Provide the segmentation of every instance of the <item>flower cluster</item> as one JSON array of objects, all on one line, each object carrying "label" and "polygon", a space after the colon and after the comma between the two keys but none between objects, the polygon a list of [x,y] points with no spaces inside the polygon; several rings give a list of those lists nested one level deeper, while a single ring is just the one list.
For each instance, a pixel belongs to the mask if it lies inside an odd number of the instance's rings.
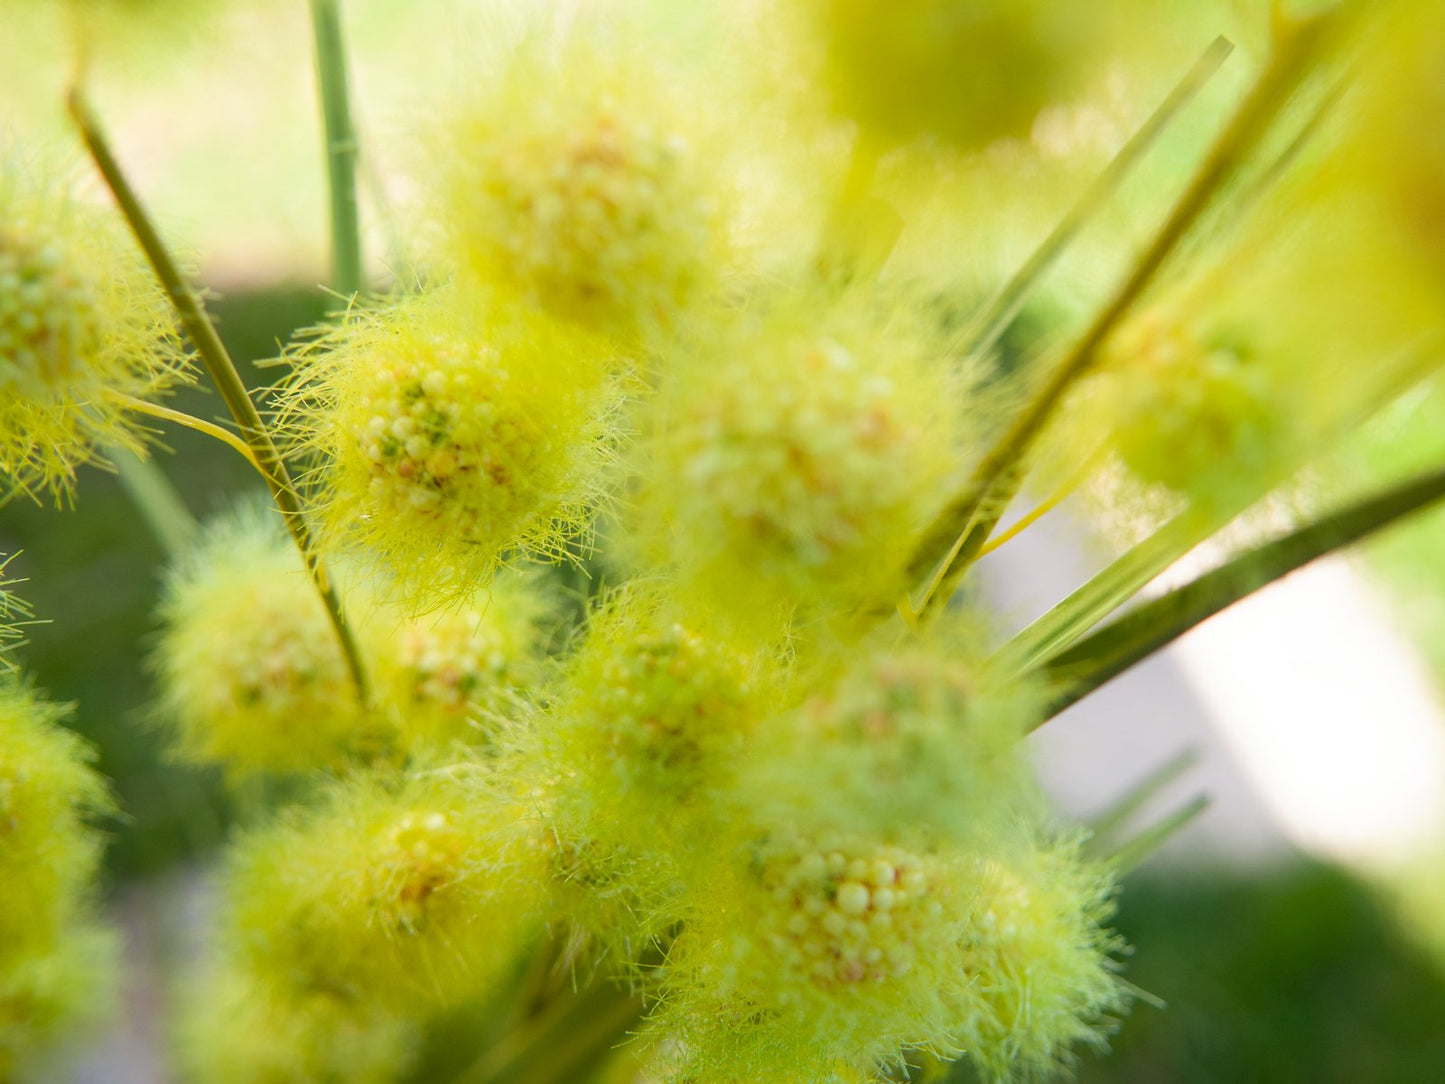
[{"label": "flower cluster", "polygon": [[[1257,167],[1236,214],[1196,244],[1184,211],[1089,333],[1029,356],[997,347],[1021,303],[1047,287],[1050,249],[977,314],[923,232],[944,219],[968,236],[1008,232],[952,182],[1029,158],[1044,113],[1089,104],[1126,23],[1125,52],[1168,37],[1149,5],[812,0],[789,11],[769,1],[677,12],[503,14],[472,78],[428,117],[412,277],[386,296],[365,296],[286,353],[272,418],[297,483],[261,462],[293,530],[259,507],[233,509],[175,559],[158,611],[159,711],[183,758],[220,766],[231,784],[286,774],[286,808],[241,832],[223,863],[217,951],[189,988],[178,1034],[187,1072],[215,1081],[396,1080],[422,1071],[462,1032],[493,1047],[469,1072],[486,1081],[580,1076],[569,1043],[602,1060],[629,1031],[627,1077],[676,1084],[897,1081],[913,1057],[966,1061],[987,1080],[1047,1077],[1105,1034],[1130,1001],[1110,923],[1118,873],[1049,808],[1023,746],[1077,680],[1069,654],[1153,555],[1072,598],[1005,645],[982,608],[933,589],[1021,528],[996,529],[1022,487],[1060,482],[1135,520],[1186,507],[1192,546],[1402,390],[1439,368],[1438,267],[1407,238],[1439,232],[1440,157],[1384,122],[1437,71],[1438,5],[1399,0],[1350,57],[1337,39],[1288,36],[1326,15],[1277,19],[1281,52],[1312,42],[1365,77],[1310,153],[1223,142],[1201,175],[1214,196],[1237,159]],[[6,492],[66,491],[75,463],[139,436],[128,413],[182,375],[168,316],[70,196],[32,192],[8,165],[0,180],[0,450]],[[22,683],[0,680],[0,875],[44,921],[0,915],[0,1060],[12,1018],[58,1016],[91,943],[83,896],[96,851],[82,818],[106,801],[80,750]],[[1390,267],[1392,288],[1358,298],[1325,220],[1355,221],[1398,224],[1368,266]],[[1382,72],[1378,42],[1415,37],[1402,73]],[[1078,303],[1061,288],[1040,306],[1064,314]]]}]

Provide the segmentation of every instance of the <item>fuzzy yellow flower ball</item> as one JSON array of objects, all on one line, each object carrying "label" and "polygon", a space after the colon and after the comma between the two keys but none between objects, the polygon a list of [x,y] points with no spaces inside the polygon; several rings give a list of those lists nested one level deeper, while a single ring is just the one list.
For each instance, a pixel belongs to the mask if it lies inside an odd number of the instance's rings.
[{"label": "fuzzy yellow flower ball", "polygon": [[[196,547],[170,571],[159,612],[163,628],[153,661],[160,683],[162,711],[175,732],[179,753],[190,759],[222,765],[231,776],[342,766],[377,752],[385,736],[361,708],[335,629],[275,510],[248,504],[210,526]],[[359,614],[367,613],[360,592],[353,592]]]},{"label": "fuzzy yellow flower ball", "polygon": [[609,448],[605,425],[610,400],[596,345],[539,314],[501,305],[479,312],[477,299],[444,289],[360,314],[303,354],[281,411],[294,439],[318,457],[311,488],[324,538],[331,547],[361,546],[381,556],[410,609],[469,598],[507,556],[527,551],[555,555],[585,530],[590,508],[598,498]]},{"label": "fuzzy yellow flower ball", "polygon": [[638,456],[637,538],[652,561],[675,564],[686,589],[717,611],[749,622],[796,608],[821,615],[899,590],[908,541],[928,522],[960,465],[962,382],[944,358],[935,356],[901,321],[859,321],[847,302],[817,311],[784,303],[771,311],[744,315],[691,352],[664,376]]},{"label": "fuzzy yellow flower ball", "polygon": [[477,768],[461,765],[400,775],[361,775],[326,791],[316,809],[300,810],[239,842],[230,862],[231,931],[253,973],[297,989],[335,992],[355,1004],[417,1012],[478,992],[508,969],[531,941],[540,912],[540,856],[526,813],[492,791]]},{"label": "fuzzy yellow flower ball", "polygon": [[145,428],[125,400],[152,398],[187,377],[174,312],[116,215],[78,200],[69,183],[23,160],[18,153],[0,150],[0,501],[17,494],[71,496],[78,466],[102,457],[106,444],[141,451]]},{"label": "fuzzy yellow flower ball", "polygon": [[565,36],[545,37],[532,27],[513,34],[503,55],[489,56],[477,65],[478,85],[458,91],[456,111],[443,117],[436,138],[438,152],[430,173],[444,246],[452,262],[537,303],[556,316],[624,337],[672,322],[716,272],[722,249],[716,181],[720,167],[698,143],[706,121],[679,108],[686,100],[639,48],[602,23],[580,18]]}]

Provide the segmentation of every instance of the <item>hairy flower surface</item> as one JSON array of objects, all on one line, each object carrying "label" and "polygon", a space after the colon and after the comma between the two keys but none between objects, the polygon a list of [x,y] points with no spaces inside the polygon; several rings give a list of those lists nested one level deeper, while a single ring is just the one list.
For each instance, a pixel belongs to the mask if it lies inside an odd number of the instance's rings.
[{"label": "hairy flower surface", "polygon": [[1039,718],[1041,699],[1038,691],[985,660],[965,636],[935,633],[923,642],[871,649],[852,647],[847,660],[826,674],[802,704],[759,728],[737,799],[813,830],[877,831],[899,839],[994,845],[1010,824],[1040,801],[1021,741]]},{"label": "hairy flower surface", "polygon": [[[162,712],[176,735],[178,752],[189,759],[221,764],[234,778],[265,771],[281,772],[340,766],[376,751],[381,735],[360,707],[336,631],[275,511],[251,504],[212,524],[192,551],[171,570],[159,610],[163,628],[153,661],[160,684]],[[360,614],[367,612],[358,593],[354,593]]]},{"label": "hairy flower surface", "polygon": [[949,995],[968,982],[956,966],[972,888],[959,877],[956,859],[887,845],[866,837],[832,833],[814,838],[782,834],[750,849],[744,865],[705,889],[671,953],[658,1019],[681,1037],[685,1061],[716,1070],[719,1079],[765,1078],[780,1067],[842,1063],[862,1068],[896,1056],[903,1045],[949,1046]]},{"label": "hairy flower surface", "polygon": [[64,710],[41,699],[15,675],[0,676],[0,882],[5,900],[0,908],[0,1077],[8,1077],[57,1031],[96,1011],[112,987],[118,951],[113,932],[99,925],[93,913],[93,883],[102,850],[102,838],[88,821],[113,808],[104,783],[91,767],[93,752],[74,734],[59,726]]},{"label": "hairy flower surface", "polygon": [[672,321],[716,272],[722,245],[715,190],[718,168],[703,169],[705,148],[695,145],[706,124],[678,107],[682,96],[644,52],[598,21],[579,18],[565,35],[545,36],[534,26],[500,34],[510,46],[476,65],[477,85],[460,89],[436,136],[438,154],[431,170],[437,192],[436,211],[451,261],[565,319],[625,337]]},{"label": "hairy flower surface", "polygon": [[415,1051],[415,1026],[405,1018],[364,1003],[357,1004],[336,991],[291,989],[258,979],[236,961],[228,961],[183,988],[173,1046],[185,1078],[199,1084],[286,1084],[321,1081],[391,1084],[402,1076]]},{"label": "hairy flower surface", "polygon": [[416,751],[454,744],[486,744],[497,726],[506,726],[508,714],[517,709],[517,697],[539,677],[539,620],[544,604],[533,583],[521,577],[503,574],[492,581],[490,587],[462,607],[404,620],[378,653],[378,670],[386,684],[386,699],[403,745]]},{"label": "hairy flower surface", "polygon": [[397,775],[361,775],[328,790],[314,810],[301,810],[240,841],[230,861],[231,931],[249,968],[258,975],[303,991],[333,991],[357,1003],[417,1011],[479,991],[507,969],[531,940],[539,913],[541,850],[527,824],[527,811],[490,792],[478,770],[462,766]]},{"label": "hairy flower surface", "polygon": [[380,554],[412,609],[471,596],[509,553],[532,551],[553,555],[583,531],[589,506],[598,495],[608,445],[604,425],[609,399],[595,345],[540,315],[504,305],[479,313],[475,302],[444,289],[360,314],[303,353],[281,412],[295,439],[319,458],[311,481],[324,535],[333,547],[358,545]]},{"label": "hairy flower surface", "polygon": [[947,363],[885,319],[872,324],[845,309],[789,312],[785,305],[771,312],[744,315],[665,376],[638,459],[642,483],[636,529],[645,552],[659,562],[676,562],[684,591],[695,592],[701,604],[753,623],[769,613],[826,613],[896,589],[907,552],[902,540],[915,536],[939,502],[961,454],[959,425],[950,404],[963,392]]},{"label": "hairy flower surface", "polygon": [[14,151],[0,151],[0,500],[16,494],[70,496],[77,466],[102,456],[105,444],[141,451],[145,430],[125,400],[152,398],[187,377],[175,319],[165,296],[114,213],[81,202],[66,182],[45,174]]}]

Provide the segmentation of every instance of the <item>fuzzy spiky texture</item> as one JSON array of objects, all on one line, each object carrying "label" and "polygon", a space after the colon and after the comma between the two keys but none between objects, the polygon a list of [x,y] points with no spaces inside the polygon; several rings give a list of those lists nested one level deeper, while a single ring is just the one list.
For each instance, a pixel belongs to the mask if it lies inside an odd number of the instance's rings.
[{"label": "fuzzy spiky texture", "polygon": [[916,643],[851,647],[842,660],[832,659],[812,682],[813,692],[797,708],[762,726],[737,792],[741,801],[810,830],[882,831],[892,838],[958,844],[993,844],[1012,822],[1040,805],[1021,741],[1040,719],[1042,693],[987,660],[977,639],[956,628],[933,629]]},{"label": "fuzzy spiky texture", "polygon": [[688,626],[672,600],[643,587],[618,591],[599,603],[588,621],[585,641],[570,662],[555,704],[536,725],[536,751],[524,746],[518,753],[542,766],[552,793],[548,814],[557,851],[552,870],[561,893],[557,911],[577,933],[624,962],[636,959],[640,947],[655,943],[669,922],[679,880],[697,857],[688,842],[713,838],[718,830],[719,800],[730,786],[753,733],[778,699],[782,675],[755,655],[713,630]]},{"label": "fuzzy spiky texture", "polygon": [[476,82],[458,90],[439,118],[427,180],[435,195],[427,207],[438,225],[447,262],[569,321],[626,338],[672,324],[717,275],[723,258],[720,176],[715,158],[702,168],[708,148],[696,145],[709,127],[706,116],[689,111],[676,86],[680,73],[664,71],[651,53],[605,18],[581,16],[562,34],[535,17],[495,29],[487,55],[469,69]]},{"label": "fuzzy spiky texture", "polygon": [[326,791],[315,808],[294,811],[276,824],[240,840],[229,861],[229,933],[246,966],[259,977],[303,993],[329,991],[357,1005],[388,1007],[415,1013],[478,991],[505,971],[531,941],[540,913],[542,851],[530,807],[496,792],[481,769],[460,765],[440,769],[359,775]]},{"label": "fuzzy spiky texture", "polygon": [[[379,722],[361,709],[334,627],[274,509],[247,503],[210,525],[192,550],[171,569],[159,609],[162,631],[152,663],[160,684],[162,714],[175,735],[177,752],[186,759],[219,764],[235,779],[259,772],[285,772],[344,766],[380,751],[386,736]],[[362,591],[352,591],[357,615],[368,612]]]},{"label": "fuzzy spiky texture", "polygon": [[93,885],[103,840],[89,821],[113,808],[104,783],[91,767],[93,752],[75,735],[59,725],[66,711],[43,700],[14,675],[0,675],[0,881],[5,899],[0,909],[0,1077],[8,1078],[25,1060],[60,1031],[102,1008],[113,984],[118,952],[113,932],[99,925],[93,913]]},{"label": "fuzzy spiky texture", "polygon": [[907,539],[915,537],[946,493],[965,448],[956,407],[965,383],[903,312],[880,314],[847,297],[832,301],[806,297],[779,299],[733,315],[725,326],[710,327],[707,341],[694,341],[664,377],[636,458],[641,484],[633,519],[635,543],[646,560],[677,566],[682,591],[700,605],[761,631],[797,612],[800,620],[836,613],[862,601],[901,591]]},{"label": "fuzzy spiky texture", "polygon": [[1117,975],[1116,958],[1123,945],[1104,925],[1113,914],[1116,885],[1108,869],[1080,858],[1078,840],[1050,841],[1042,838],[1029,848],[998,859],[983,859],[976,868],[977,892],[968,931],[963,940],[963,970],[971,982],[969,997],[980,1001],[979,1011],[958,1021],[953,1038],[989,1080],[1049,1079],[1077,1056],[1074,1047],[1100,1045],[1111,1015],[1123,1011],[1132,996]]},{"label": "fuzzy spiky texture", "polygon": [[383,696],[403,748],[414,753],[442,749],[454,743],[483,746],[525,709],[523,693],[540,678],[540,620],[547,605],[533,578],[504,573],[464,606],[402,621],[378,652],[377,675],[384,686]]},{"label": "fuzzy spiky texture", "polygon": [[188,377],[174,313],[116,214],[81,201],[62,173],[27,161],[19,152],[0,147],[0,501],[22,493],[36,499],[49,493],[59,501],[72,497],[77,466],[102,459],[105,445],[144,451],[145,425],[117,395],[150,400]]},{"label": "fuzzy spiky texture", "polygon": [[610,444],[607,426],[612,392],[596,342],[534,312],[445,288],[353,314],[341,325],[296,356],[297,371],[282,401],[280,418],[296,443],[316,461],[308,486],[329,548],[364,547],[382,557],[407,608],[419,611],[470,597],[508,556],[525,551],[555,556],[586,532],[590,511],[599,498]]},{"label": "fuzzy spiky texture", "polygon": [[262,980],[232,959],[187,984],[182,992],[173,1044],[177,1062],[186,1079],[199,1084],[391,1084],[400,1078],[414,1055],[417,1040],[415,1024],[405,1018],[368,1004],[358,1004],[335,991],[295,989]]}]

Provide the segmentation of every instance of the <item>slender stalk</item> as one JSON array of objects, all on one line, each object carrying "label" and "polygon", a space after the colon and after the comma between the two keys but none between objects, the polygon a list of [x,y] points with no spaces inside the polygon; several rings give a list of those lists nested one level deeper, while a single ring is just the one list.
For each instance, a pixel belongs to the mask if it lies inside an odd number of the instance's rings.
[{"label": "slender stalk", "polygon": [[1286,38],[1198,170],[1166,220],[1117,291],[1032,396],[976,470],[966,489],[944,510],[917,546],[910,569],[915,578],[923,578],[939,564],[917,609],[921,610],[947,596],[949,587],[978,554],[1022,481],[1020,465],[1050,416],[1074,384],[1094,366],[1104,341],[1154,280],[1170,256],[1211,203],[1215,194],[1261,137],[1309,69],[1325,34],[1325,16],[1300,25]]},{"label": "slender stalk", "polygon": [[1108,860],[1117,876],[1122,876],[1132,871],[1206,811],[1212,805],[1208,795],[1198,795],[1181,807],[1143,831],[1112,854]]},{"label": "slender stalk", "polygon": [[315,42],[316,69],[322,114],[328,175],[332,257],[332,284],[337,293],[350,298],[365,288],[356,177],[357,173],[358,145],[351,117],[346,57],[339,8],[336,0],[311,0],[310,6]]},{"label": "slender stalk", "polygon": [[1188,584],[1141,605],[1043,662],[1039,671],[1061,689],[1046,714],[1049,719],[1238,600],[1322,556],[1353,543],[1445,497],[1445,467],[1348,506],[1237,557]]},{"label": "slender stalk", "polygon": [[363,704],[369,700],[366,678],[357,643],[341,609],[340,600],[326,572],[307,525],[301,503],[281,455],[264,424],[197,293],[186,282],[121,169],[80,87],[70,89],[68,107],[90,154],[177,311],[196,350],[223,399],[266,482],[323,601],[343,651],[353,681]]},{"label": "slender stalk", "polygon": [[1189,747],[1135,784],[1111,806],[1088,822],[1090,833],[1090,851],[1096,853],[1103,847],[1107,853],[1118,849],[1108,846],[1108,841],[1145,806],[1197,764],[1202,757],[1197,747]]},{"label": "slender stalk", "polygon": [[108,391],[110,396],[130,409],[162,420],[166,420],[209,436],[231,447],[244,457],[250,465],[265,477],[265,474],[249,446],[233,433],[223,427],[185,413],[120,392]]},{"label": "slender stalk", "polygon": [[975,318],[964,333],[963,353],[982,354],[993,346],[1019,312],[1032,289],[1143,158],[1159,136],[1219,70],[1234,48],[1233,42],[1222,36],[1216,38],[1175,88],[1113,158],[1103,172],[1012,277]]},{"label": "slender stalk", "polygon": [[529,1028],[515,1031],[454,1080],[453,1084],[564,1084],[576,1079],[593,1061],[616,1046],[643,1014],[642,1002],[635,995],[609,983],[597,984],[579,994],[561,995]]},{"label": "slender stalk", "polygon": [[121,485],[168,556],[174,558],[187,549],[198,531],[198,524],[166,476],[152,460],[143,458],[128,449],[118,447],[108,450],[107,456],[114,465]]}]

